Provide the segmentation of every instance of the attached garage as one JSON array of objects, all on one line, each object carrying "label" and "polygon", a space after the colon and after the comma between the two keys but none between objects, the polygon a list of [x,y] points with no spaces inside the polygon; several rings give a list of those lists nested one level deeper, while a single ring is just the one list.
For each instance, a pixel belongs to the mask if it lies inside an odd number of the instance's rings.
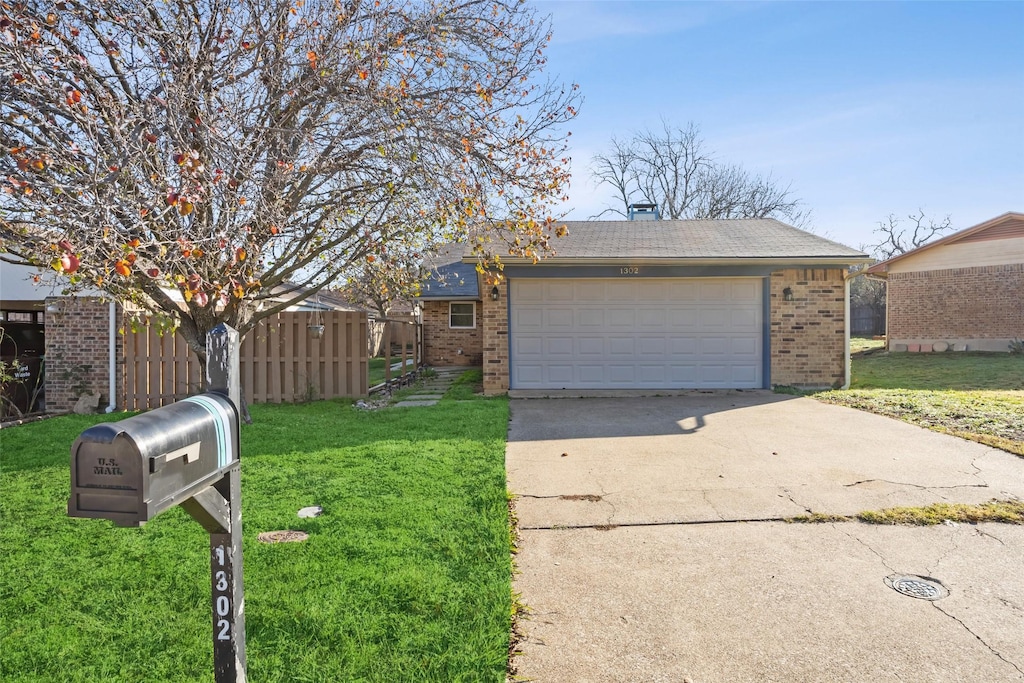
[{"label": "attached garage", "polygon": [[632,278],[628,276],[618,279],[517,279],[510,282],[509,299],[511,330],[510,389],[607,389],[762,388],[764,380],[763,278]]},{"label": "attached garage", "polygon": [[[461,257],[439,265],[420,293],[427,357],[442,357],[445,346],[459,332],[448,319],[430,313],[469,296],[480,306],[474,333],[479,330],[484,393],[524,392],[518,395],[582,396],[589,391],[640,390],[647,391],[764,389],[779,386],[806,388],[841,387],[849,382],[848,266],[869,261],[866,254],[772,219],[720,219],[716,220],[650,220],[566,222],[567,236],[551,239],[552,252],[539,261],[504,257],[502,270],[470,278],[464,269],[477,263],[472,246],[464,247]],[[460,335],[456,352],[471,348]]]}]

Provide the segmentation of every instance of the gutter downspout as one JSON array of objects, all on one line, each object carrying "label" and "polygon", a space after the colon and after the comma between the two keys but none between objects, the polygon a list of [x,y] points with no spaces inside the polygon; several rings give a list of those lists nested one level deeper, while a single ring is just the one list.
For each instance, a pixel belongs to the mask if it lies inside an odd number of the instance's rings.
[{"label": "gutter downspout", "polygon": [[116,400],[115,396],[116,384],[116,303],[112,300],[109,304],[109,324],[108,347],[108,371],[109,375],[108,388],[109,403],[104,412],[108,414],[113,412],[116,408]]},{"label": "gutter downspout", "polygon": [[850,300],[851,278],[847,276],[844,280],[844,382],[841,389],[845,390],[849,389],[851,381],[852,364],[851,359],[851,344],[850,340],[851,330],[851,321],[850,321],[851,309]]}]

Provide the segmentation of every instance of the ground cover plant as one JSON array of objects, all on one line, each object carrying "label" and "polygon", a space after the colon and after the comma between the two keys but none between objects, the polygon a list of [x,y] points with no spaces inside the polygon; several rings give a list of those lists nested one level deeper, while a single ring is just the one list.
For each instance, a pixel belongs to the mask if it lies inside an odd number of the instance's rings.
[{"label": "ground cover plant", "polygon": [[884,350],[884,341],[852,340],[852,377],[850,390],[819,392],[814,397],[820,400],[893,417],[934,430],[973,440],[1024,456],[1024,356],[1005,353],[890,353]]},{"label": "ground cover plant", "polygon": [[[508,403],[501,399],[443,403],[430,407],[360,411],[344,401],[251,407],[255,423],[242,428],[245,603],[250,681],[504,681],[511,615],[510,544],[503,459]],[[68,416],[0,431],[0,553],[4,558],[0,584],[0,681],[209,681],[213,678],[206,533],[179,509],[170,510],[138,529],[123,529],[101,520],[68,519],[68,448],[81,429],[111,418]],[[255,539],[260,532],[283,529],[305,530],[311,538],[303,543],[262,544]],[[322,505],[322,517],[300,520],[295,512],[306,505]]]}]

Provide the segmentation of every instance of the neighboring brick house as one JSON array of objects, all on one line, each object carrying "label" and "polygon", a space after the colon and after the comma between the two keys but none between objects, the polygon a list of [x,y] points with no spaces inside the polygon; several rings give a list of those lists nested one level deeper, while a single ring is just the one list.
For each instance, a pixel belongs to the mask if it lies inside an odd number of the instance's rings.
[{"label": "neighboring brick house", "polygon": [[1008,351],[1010,340],[1024,338],[1024,213],[1009,212],[998,217],[955,233],[870,267],[866,273],[887,280],[887,336],[889,351],[919,350],[928,351],[950,348],[984,351]]},{"label": "neighboring brick house", "polygon": [[452,252],[445,267],[437,268],[459,283],[457,290],[429,280],[422,293],[425,353],[428,364],[468,364],[479,348],[487,394],[524,390],[763,388],[782,385],[806,387],[845,386],[848,382],[848,266],[869,261],[865,254],[771,219],[661,221],[659,220],[568,222],[569,236],[552,241],[556,253],[537,263],[506,258],[500,286],[485,285],[469,270],[476,264],[472,255]]}]

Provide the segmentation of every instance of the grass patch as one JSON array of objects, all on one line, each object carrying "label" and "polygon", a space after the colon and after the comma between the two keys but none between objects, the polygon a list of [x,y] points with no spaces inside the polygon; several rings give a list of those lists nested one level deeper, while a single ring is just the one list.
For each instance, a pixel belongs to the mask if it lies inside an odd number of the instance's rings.
[{"label": "grass patch", "polygon": [[482,369],[472,369],[461,374],[453,383],[444,396],[445,399],[458,400],[472,400],[480,397],[476,396],[483,391]]},{"label": "grass patch", "polygon": [[789,523],[836,523],[856,520],[870,524],[887,525],[915,525],[920,526],[937,525],[947,521],[972,524],[983,522],[1014,524],[1024,524],[1024,501],[1002,501],[995,500],[979,505],[942,503],[921,507],[900,507],[890,508],[879,511],[865,511],[852,516],[821,514],[804,515],[786,519]]},{"label": "grass patch", "polygon": [[887,389],[818,392],[814,397],[819,400],[897,418],[916,425],[976,441],[1024,456],[1024,391],[934,391]]},{"label": "grass patch", "polygon": [[1024,501],[993,501],[978,505],[940,503],[918,508],[898,507],[875,512],[870,511],[859,513],[856,519],[873,524],[932,525],[940,524],[947,520],[960,523],[995,522],[1013,524],[1024,524]]},{"label": "grass patch", "polygon": [[[243,516],[249,680],[258,681],[504,681],[512,610],[509,519],[503,462],[508,403],[501,399],[463,403],[446,402],[427,408],[357,411],[346,401],[251,407],[255,424],[243,427]],[[212,660],[207,535],[179,509],[169,510],[140,529],[121,529],[105,521],[67,518],[69,446],[79,432],[109,416],[69,416],[0,431],[0,555],[4,556],[0,587],[0,681],[212,681]],[[304,530],[311,536],[306,543],[264,545],[255,540],[259,532],[280,529]],[[295,511],[313,503],[324,507],[321,518],[299,519]]]},{"label": "grass patch", "polygon": [[1024,390],[1024,356],[1002,353],[971,352],[967,353],[899,353],[863,351],[852,356],[853,372],[850,389],[877,389],[954,390]]},{"label": "grass patch", "polygon": [[368,381],[368,386],[372,387],[385,382],[386,365],[385,358],[369,358]]},{"label": "grass patch", "polygon": [[1024,357],[997,353],[947,353],[937,354],[891,353],[884,350],[883,342],[861,339],[857,345],[851,339],[851,348],[858,350],[852,354],[852,377],[850,389],[812,393],[816,399],[900,419],[933,430],[972,440],[1024,456]]}]

